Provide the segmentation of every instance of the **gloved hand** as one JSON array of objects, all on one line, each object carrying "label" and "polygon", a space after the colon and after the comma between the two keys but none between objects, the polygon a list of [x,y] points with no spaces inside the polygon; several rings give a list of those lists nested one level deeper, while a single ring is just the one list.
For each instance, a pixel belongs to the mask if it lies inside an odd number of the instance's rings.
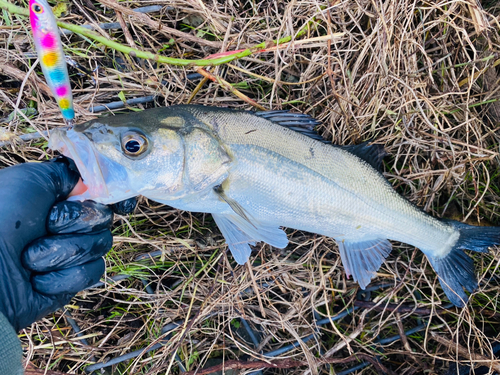
[{"label": "gloved hand", "polygon": [[[112,238],[110,229],[114,212],[107,206],[90,201],[80,202],[64,201],[78,182],[79,174],[70,159],[61,157],[44,163],[26,163],[0,170],[0,309],[17,331],[68,303],[77,292],[97,282],[104,271],[104,261],[101,257],[112,247]],[[130,203],[124,206],[133,208]]]}]

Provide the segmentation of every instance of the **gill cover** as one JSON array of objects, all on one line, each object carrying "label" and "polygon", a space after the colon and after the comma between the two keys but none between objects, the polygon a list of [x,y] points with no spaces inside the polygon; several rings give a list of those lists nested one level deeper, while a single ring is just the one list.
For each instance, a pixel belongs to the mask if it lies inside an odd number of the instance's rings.
[{"label": "gill cover", "polygon": [[[148,159],[155,160],[158,172],[158,179],[152,178],[159,182],[155,184],[147,184],[151,187],[144,186],[139,192],[146,197],[162,202],[183,199],[197,194],[203,191],[208,191],[226,179],[231,165],[231,158],[215,137],[209,132],[201,128],[188,126],[181,128],[164,128],[152,133],[150,136],[154,143],[152,152],[143,159],[148,163]],[[165,139],[173,137],[172,132],[182,141],[182,159],[178,160],[182,163],[174,167],[179,179],[168,187],[163,177],[172,172],[172,163],[158,162],[154,155],[160,148],[165,147]]]},{"label": "gill cover", "polygon": [[186,164],[185,169],[185,184],[189,189],[193,193],[201,191],[208,187],[212,187],[220,183],[227,178],[228,171],[231,163],[231,159],[227,152],[222,147],[218,141],[205,130],[198,128],[193,128],[190,132],[184,135]]}]

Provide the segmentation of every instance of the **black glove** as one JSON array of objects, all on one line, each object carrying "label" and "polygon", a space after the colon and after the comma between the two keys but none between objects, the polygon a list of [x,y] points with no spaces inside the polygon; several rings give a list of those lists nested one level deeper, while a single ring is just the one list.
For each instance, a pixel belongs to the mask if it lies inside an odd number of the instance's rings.
[{"label": "black glove", "polygon": [[112,223],[113,213],[109,207],[91,201],[79,202],[64,201],[79,180],[79,175],[71,160],[64,158],[58,158],[46,163],[27,163],[0,170],[0,310],[7,318],[16,330],[22,329],[38,319],[68,303],[74,294],[98,281],[104,271],[104,263],[102,256],[112,247],[112,237],[109,229]]}]

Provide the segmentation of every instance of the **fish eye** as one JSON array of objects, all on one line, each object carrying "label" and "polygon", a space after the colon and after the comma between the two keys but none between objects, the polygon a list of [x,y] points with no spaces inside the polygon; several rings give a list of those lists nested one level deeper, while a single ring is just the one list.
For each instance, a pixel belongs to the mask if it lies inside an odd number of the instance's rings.
[{"label": "fish eye", "polygon": [[39,14],[43,12],[43,9],[39,4],[35,3],[34,5],[33,3],[32,9],[35,13]]},{"label": "fish eye", "polygon": [[148,143],[147,138],[143,135],[139,133],[135,132],[126,132],[122,137],[121,145],[123,150],[126,155],[134,157],[142,154],[146,151],[148,147]]}]

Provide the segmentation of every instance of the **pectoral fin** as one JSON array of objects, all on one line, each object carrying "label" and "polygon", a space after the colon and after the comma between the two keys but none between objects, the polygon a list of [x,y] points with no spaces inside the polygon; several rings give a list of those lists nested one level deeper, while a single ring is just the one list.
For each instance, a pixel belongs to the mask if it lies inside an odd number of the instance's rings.
[{"label": "pectoral fin", "polygon": [[236,262],[241,265],[245,264],[250,257],[251,251],[249,244],[256,245],[247,234],[241,230],[225,216],[216,214],[211,214],[225,239],[228,246]]},{"label": "pectoral fin", "polygon": [[255,227],[255,226],[252,222],[250,216],[245,210],[238,202],[231,198],[226,195],[221,185],[218,185],[214,187],[214,189],[215,193],[231,207],[234,212],[245,220],[251,225]]},{"label": "pectoral fin", "polygon": [[212,214],[218,226],[221,231],[232,254],[238,264],[244,264],[249,259],[251,252],[249,245],[255,245],[255,242],[262,241],[278,248],[283,248],[287,246],[288,240],[285,232],[278,227],[264,226],[257,222],[251,223],[245,219],[238,215],[226,215]]},{"label": "pectoral fin", "polygon": [[226,215],[212,214],[215,220],[225,238],[228,245],[236,261],[240,264],[244,264],[249,258],[251,250],[248,244],[254,244],[259,241],[265,242],[272,246],[279,248],[283,248],[287,246],[288,240],[285,232],[278,227],[280,226],[274,226],[263,224],[246,211],[237,201],[227,196],[222,186],[219,185],[214,187],[214,192],[225,202],[230,206],[235,214]]},{"label": "pectoral fin", "polygon": [[272,246],[280,249],[285,248],[288,244],[288,239],[285,232],[278,226],[265,225],[255,220],[251,223],[244,219],[240,216],[236,215],[230,215],[232,216],[227,216],[238,228],[244,232],[254,241],[262,241],[267,243]]},{"label": "pectoral fin", "polygon": [[352,275],[354,280],[359,283],[361,288],[365,289],[393,248],[391,244],[387,239],[374,239],[357,242],[337,239],[341,257],[347,276]]}]

